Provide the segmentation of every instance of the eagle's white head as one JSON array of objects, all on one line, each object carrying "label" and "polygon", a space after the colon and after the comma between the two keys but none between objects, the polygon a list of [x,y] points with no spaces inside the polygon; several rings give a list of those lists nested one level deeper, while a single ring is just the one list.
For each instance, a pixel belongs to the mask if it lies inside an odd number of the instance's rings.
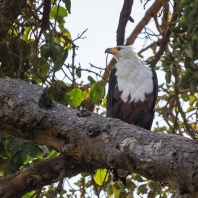
[{"label": "eagle's white head", "polygon": [[122,94],[121,97],[124,102],[128,101],[128,97],[130,96],[130,102],[135,101],[133,102],[144,101],[145,99],[145,94],[151,93],[153,90],[153,86],[152,73],[151,68],[147,67],[141,63],[138,56],[134,50],[135,49],[131,46],[116,46],[118,47],[110,48],[106,49],[105,52],[108,53],[112,54],[116,59],[117,60],[117,64],[115,65],[117,69],[116,74],[118,86],[119,91],[123,93]]},{"label": "eagle's white head", "polygon": [[134,50],[133,46],[116,46],[118,47],[109,48],[105,50],[105,53],[109,53],[113,55],[116,59],[118,62],[121,59],[131,59],[135,61],[140,62],[139,58],[135,51]]}]

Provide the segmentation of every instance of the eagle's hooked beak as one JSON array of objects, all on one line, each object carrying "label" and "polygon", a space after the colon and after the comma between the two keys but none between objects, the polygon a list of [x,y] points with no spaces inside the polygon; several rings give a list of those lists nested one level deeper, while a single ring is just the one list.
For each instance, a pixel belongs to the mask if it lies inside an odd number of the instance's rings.
[{"label": "eagle's hooked beak", "polygon": [[111,53],[111,48],[107,48],[105,51],[105,53]]},{"label": "eagle's hooked beak", "polygon": [[108,48],[105,50],[105,53],[109,53],[113,55],[116,55],[118,52],[119,54],[119,52],[121,49],[121,47],[117,46],[118,47]]}]

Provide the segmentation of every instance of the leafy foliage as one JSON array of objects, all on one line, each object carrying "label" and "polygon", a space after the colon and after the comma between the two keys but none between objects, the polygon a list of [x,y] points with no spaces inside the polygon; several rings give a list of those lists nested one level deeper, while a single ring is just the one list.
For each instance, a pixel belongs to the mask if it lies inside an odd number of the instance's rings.
[{"label": "leafy foliage", "polygon": [[[161,98],[166,104],[162,107],[157,109],[157,113],[162,114],[166,122],[169,127],[169,132],[183,134],[185,130],[185,132],[193,138],[197,139],[197,134],[196,130],[191,126],[197,119],[197,98],[198,76],[198,57],[196,52],[198,39],[197,34],[197,5],[197,1],[191,1],[186,0],[182,1],[176,1],[178,8],[175,12],[177,12],[178,16],[177,20],[175,21],[175,25],[170,28],[172,33],[170,39],[170,50],[166,51],[161,61],[162,65],[162,69],[165,73],[166,84],[166,88],[163,87],[163,91],[165,92]],[[189,101],[193,96],[193,100]],[[179,119],[181,115],[182,120]]]},{"label": "leafy foliage", "polygon": [[[14,24],[0,44],[0,78],[19,78],[45,87],[50,98],[64,105],[79,109],[98,110],[101,115],[104,115],[106,106],[105,91],[105,86],[102,82],[98,82],[93,76],[99,73],[88,70],[83,70],[81,66],[76,66],[74,63],[76,45],[72,39],[70,33],[66,28],[66,18],[71,11],[71,0],[65,0],[59,1],[53,0],[50,5],[51,9],[49,17],[49,27],[45,30],[42,29],[42,19],[43,9],[41,1],[36,4],[32,2],[28,2],[31,10],[25,9],[22,14]],[[163,20],[161,26],[157,27],[162,38],[166,28],[170,30],[169,43],[158,63],[156,69],[164,72],[166,82],[160,85],[160,102],[156,109],[156,114],[166,122],[160,123],[157,120],[154,130],[155,132],[164,131],[181,135],[188,133],[191,137],[197,139],[197,115],[198,102],[197,98],[198,76],[198,28],[198,11],[197,0],[176,0],[168,5],[177,5],[168,10],[167,20],[165,26]],[[170,186],[161,186],[159,183],[150,181],[136,174],[129,175],[127,178],[127,186],[125,187],[120,181],[113,183],[112,175],[107,173],[106,169],[99,169],[93,175],[89,173],[82,173],[78,180],[74,185],[79,189],[73,188],[61,191],[60,197],[69,197],[76,196],[80,192],[82,196],[87,196],[91,188],[96,196],[101,191],[105,192],[108,197],[114,195],[115,198],[132,197],[136,194],[140,196],[145,195],[148,197],[166,197],[175,190]],[[5,149],[0,150],[0,176],[3,177],[10,175],[22,169],[35,162],[58,155],[58,152],[44,146],[40,146],[10,136],[5,138]],[[152,55],[145,61],[150,65],[159,47],[159,36],[154,34],[155,43],[148,48],[152,51]],[[55,185],[51,185],[42,189],[42,196],[45,197],[57,191]],[[73,64],[67,63],[68,52],[73,54]],[[83,72],[89,73],[87,78],[88,84],[84,84]],[[32,191],[24,196],[24,198],[32,197],[36,192]],[[145,32],[145,40],[151,39],[151,34]],[[63,79],[57,78],[58,71],[65,77]],[[166,8],[161,11],[165,15]],[[159,30],[165,27],[161,33]],[[177,15],[176,20],[172,19]],[[144,58],[143,54],[139,55]],[[94,178],[95,186],[92,178]]]},{"label": "leafy foliage", "polygon": [[93,102],[98,105],[101,104],[102,100],[103,97],[104,99],[105,92],[105,88],[103,84],[101,83],[94,83],[91,87],[90,92],[90,96]]}]

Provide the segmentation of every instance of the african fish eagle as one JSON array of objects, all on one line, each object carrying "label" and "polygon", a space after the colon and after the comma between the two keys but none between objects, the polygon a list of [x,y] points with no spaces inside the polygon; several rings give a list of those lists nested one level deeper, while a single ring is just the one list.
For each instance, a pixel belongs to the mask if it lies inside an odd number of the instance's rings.
[{"label": "african fish eagle", "polygon": [[[153,69],[142,64],[139,59],[137,54],[134,51],[132,46],[116,46],[118,47],[109,48],[104,51],[111,54],[116,58],[117,62],[110,76],[109,82],[109,86],[107,98],[107,110],[106,117],[118,118],[126,123],[135,125],[145,129],[150,130],[153,122],[155,110],[155,106],[157,98],[158,92],[158,82],[156,73]],[[125,178],[127,174],[124,176],[120,176],[119,171],[121,169],[117,169],[117,173],[120,178]],[[123,183],[126,183],[126,178],[125,180]]]}]

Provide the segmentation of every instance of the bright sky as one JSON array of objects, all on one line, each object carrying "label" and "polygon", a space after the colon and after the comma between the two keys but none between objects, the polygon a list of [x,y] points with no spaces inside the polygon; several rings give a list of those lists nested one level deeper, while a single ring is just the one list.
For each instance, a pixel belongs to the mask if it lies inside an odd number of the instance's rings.
[{"label": "bright sky", "polygon": [[[89,62],[97,66],[105,67],[106,60],[106,56],[104,53],[105,49],[107,48],[116,46],[116,32],[118,24],[120,12],[123,5],[123,1],[119,0],[83,0],[73,0],[71,6],[71,14],[66,19],[66,27],[70,32],[72,36],[72,39],[74,39],[85,30],[88,28],[87,32],[84,34],[87,38],[76,41],[76,43],[79,47],[79,50],[77,52],[76,62],[78,65],[79,61],[83,67],[89,67]],[[126,32],[126,38],[128,37],[145,12],[143,6],[140,1],[134,1],[134,4],[132,12],[132,16],[135,21],[135,23],[128,22]],[[134,46],[137,50],[141,49],[141,44],[136,43]],[[70,56],[71,58],[71,51]]]},{"label": "bright sky", "polygon": [[[120,0],[73,0],[71,3],[71,13],[65,18],[66,22],[66,27],[70,32],[73,39],[77,38],[77,36],[87,29],[86,33],[82,36],[87,38],[76,40],[75,43],[79,48],[76,52],[75,63],[77,67],[80,63],[83,68],[89,69],[90,67],[89,63],[99,67],[105,68],[106,64],[106,56],[104,52],[106,48],[112,47],[116,46],[116,32],[119,20],[120,12],[123,6],[124,1]],[[145,14],[146,10],[144,10],[143,5],[140,0],[134,1],[134,3],[131,15],[135,22],[134,23],[128,22],[126,30],[125,38],[126,40],[133,30]],[[133,45],[137,52],[142,49],[144,40],[142,39],[138,39]],[[71,64],[72,51],[70,51],[69,56],[66,61],[66,62]],[[156,29],[152,21],[149,25],[152,30]],[[160,82],[158,83],[164,82],[164,77],[159,76]],[[151,3],[147,3],[146,8],[147,9],[152,5],[152,1]],[[109,55],[108,60],[109,62],[113,56]],[[149,56],[149,52],[143,55]]]}]

